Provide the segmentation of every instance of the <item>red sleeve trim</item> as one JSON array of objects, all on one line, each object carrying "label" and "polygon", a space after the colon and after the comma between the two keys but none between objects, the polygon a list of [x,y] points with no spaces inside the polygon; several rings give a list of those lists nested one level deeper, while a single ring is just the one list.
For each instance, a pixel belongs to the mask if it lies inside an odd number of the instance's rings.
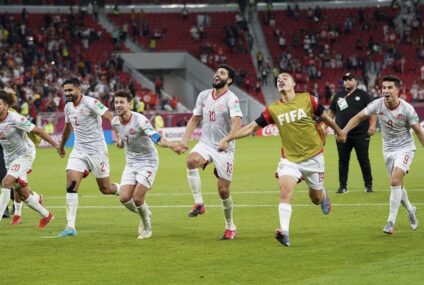
[{"label": "red sleeve trim", "polygon": [[266,109],[262,112],[264,113],[262,113],[265,119],[268,124],[274,124],[274,121],[271,115],[268,107],[266,107]]},{"label": "red sleeve trim", "polygon": [[314,115],[317,111],[318,107],[318,102],[316,98],[317,97],[315,97],[311,95],[309,95],[313,110]]}]

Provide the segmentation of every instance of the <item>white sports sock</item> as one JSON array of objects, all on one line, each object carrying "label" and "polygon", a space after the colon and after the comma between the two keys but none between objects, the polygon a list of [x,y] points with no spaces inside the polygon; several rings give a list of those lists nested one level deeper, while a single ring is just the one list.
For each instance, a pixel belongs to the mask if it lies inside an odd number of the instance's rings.
[{"label": "white sports sock", "polygon": [[292,212],[292,208],[291,204],[284,203],[280,203],[278,209],[279,213],[280,225],[280,229],[284,232],[288,234],[289,232],[290,220]]},{"label": "white sports sock", "polygon": [[35,197],[34,195],[29,195],[29,197],[24,201],[28,206],[29,207],[40,214],[41,216],[46,217],[50,214],[49,213],[47,209],[43,207]]},{"label": "white sports sock", "polygon": [[401,204],[407,209],[408,213],[411,213],[413,209],[413,208],[408,198],[408,195],[406,190],[403,186],[402,188],[402,195]]},{"label": "white sports sock", "polygon": [[222,200],[222,204],[224,212],[225,221],[226,227],[226,229],[232,230],[236,230],[236,227],[233,221],[233,201],[231,197],[231,196],[224,200]]},{"label": "white sports sock", "polygon": [[141,218],[144,228],[144,229],[149,230],[151,230],[151,224],[150,215],[150,211],[146,202],[144,202],[141,206],[137,207],[137,210]]},{"label": "white sports sock", "polygon": [[22,216],[22,212],[23,202],[18,202],[14,201],[14,215],[21,216]]},{"label": "white sports sock", "polygon": [[402,191],[401,186],[391,186],[390,203],[390,212],[389,214],[388,221],[392,221],[393,223],[393,225],[396,221],[397,214],[401,203],[402,195]]},{"label": "white sports sock", "polygon": [[133,199],[130,200],[124,203],[122,203],[126,208],[132,212],[137,213],[137,208],[135,204]]},{"label": "white sports sock", "polygon": [[66,193],[66,207],[67,223],[67,227],[70,228],[75,229],[76,216],[77,212],[78,204],[78,194],[76,193]]},{"label": "white sports sock", "polygon": [[201,181],[199,171],[196,167],[196,169],[187,169],[187,176],[188,182],[194,198],[195,203],[198,204],[204,204],[201,191]]},{"label": "white sports sock", "polygon": [[0,222],[1,220],[4,212],[8,205],[10,198],[10,194],[11,190],[7,188],[1,188],[0,201]]}]

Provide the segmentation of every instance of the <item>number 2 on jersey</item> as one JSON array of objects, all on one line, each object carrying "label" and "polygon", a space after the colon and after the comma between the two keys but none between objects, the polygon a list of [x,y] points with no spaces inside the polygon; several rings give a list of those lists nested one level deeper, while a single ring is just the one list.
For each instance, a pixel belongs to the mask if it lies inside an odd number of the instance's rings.
[{"label": "number 2 on jersey", "polygon": [[75,126],[79,126],[78,119],[75,115],[74,120]]}]

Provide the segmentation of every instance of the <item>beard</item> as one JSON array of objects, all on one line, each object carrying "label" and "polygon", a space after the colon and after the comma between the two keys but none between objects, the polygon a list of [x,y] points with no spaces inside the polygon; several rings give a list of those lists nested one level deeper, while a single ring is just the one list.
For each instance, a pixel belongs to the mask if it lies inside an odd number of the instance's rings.
[{"label": "beard", "polygon": [[222,88],[226,85],[226,81],[222,80],[218,80],[220,81],[217,83],[213,82],[212,85],[214,88],[218,89]]}]

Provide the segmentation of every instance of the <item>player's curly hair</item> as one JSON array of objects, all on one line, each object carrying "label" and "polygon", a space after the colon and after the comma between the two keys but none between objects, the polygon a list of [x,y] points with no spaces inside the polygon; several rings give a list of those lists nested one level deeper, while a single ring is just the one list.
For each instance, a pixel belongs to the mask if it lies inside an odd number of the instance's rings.
[{"label": "player's curly hair", "polygon": [[16,105],[17,101],[17,98],[14,91],[11,89],[4,89],[0,90],[0,99],[4,101],[9,107]]}]

